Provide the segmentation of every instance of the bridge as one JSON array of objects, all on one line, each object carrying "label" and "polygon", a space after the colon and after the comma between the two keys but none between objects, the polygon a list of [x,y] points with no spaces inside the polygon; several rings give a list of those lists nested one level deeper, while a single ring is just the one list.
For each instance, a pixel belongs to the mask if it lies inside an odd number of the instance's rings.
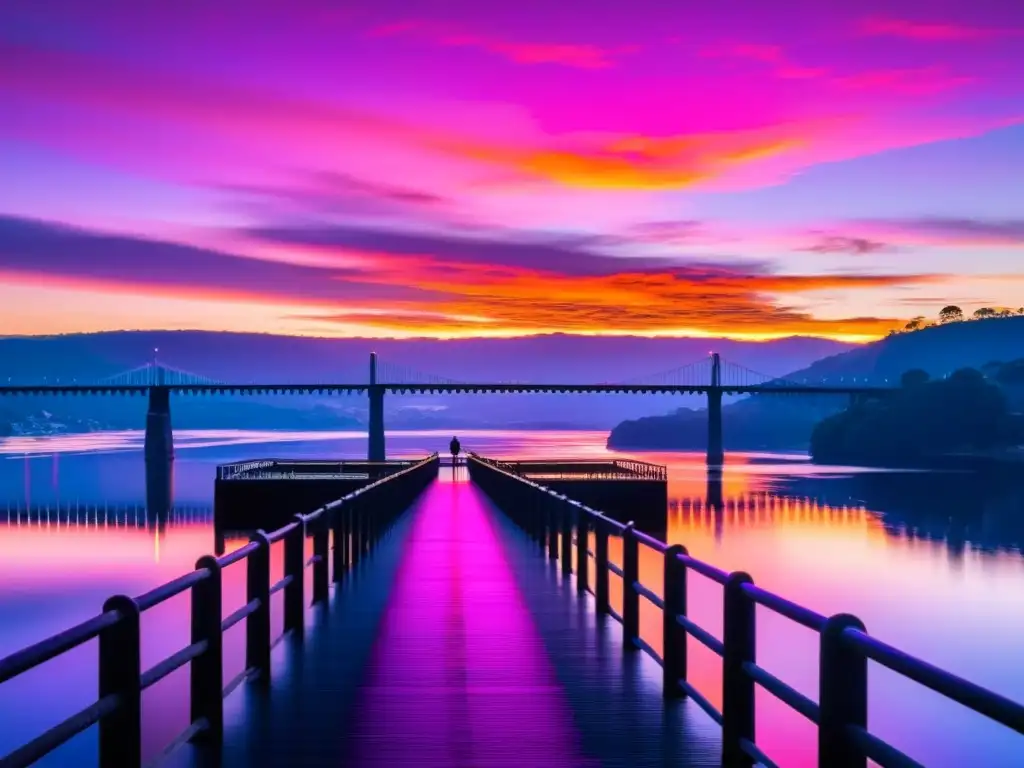
[{"label": "bridge", "polygon": [[311,383],[259,382],[237,383],[220,382],[153,362],[94,382],[63,381],[11,382],[0,386],[0,396],[37,395],[141,395],[149,397],[145,441],[146,462],[159,466],[173,461],[173,438],[170,395],[261,395],[308,394],[324,395],[355,394],[369,397],[368,440],[368,461],[386,460],[384,417],[384,395],[449,394],[573,394],[704,395],[707,399],[708,423],[707,464],[716,467],[725,459],[722,432],[722,402],[724,396],[775,395],[817,396],[837,395],[859,400],[884,397],[895,388],[887,380],[851,379],[792,380],[766,375],[723,359],[715,352],[706,358],[662,372],[618,383],[588,383],[460,382],[389,364],[380,364],[376,354],[371,354],[368,381],[360,383],[317,382]]},{"label": "bridge", "polygon": [[[113,595],[94,617],[0,660],[0,686],[13,684],[58,657],[98,640],[96,700],[0,758],[3,768],[26,767],[58,750],[76,765],[128,768],[151,764],[181,766],[392,765],[559,766],[773,766],[771,733],[756,729],[760,689],[788,706],[815,729],[818,768],[903,768],[922,765],[874,734],[868,719],[868,661],[1024,735],[1024,707],[873,638],[854,615],[825,616],[762,588],[745,572],[728,572],[559,494],[489,459],[470,454],[467,472],[440,482],[436,454],[290,521],[270,534],[260,531],[221,557],[203,556],[194,570],[139,596]],[[757,663],[757,626],[765,612],[814,633],[819,648],[817,694],[803,693]],[[188,674],[189,725],[167,744],[145,736],[142,693],[178,670]],[[141,650],[151,611],[176,599],[190,601],[191,642],[160,660],[143,665]],[[688,607],[688,596],[697,580],[721,591],[721,631],[702,626]],[[243,670],[225,683],[226,633],[244,632]],[[694,642],[721,659],[720,671],[689,652]],[[243,591],[225,587],[244,562]],[[700,684],[720,674],[720,687]]]}]

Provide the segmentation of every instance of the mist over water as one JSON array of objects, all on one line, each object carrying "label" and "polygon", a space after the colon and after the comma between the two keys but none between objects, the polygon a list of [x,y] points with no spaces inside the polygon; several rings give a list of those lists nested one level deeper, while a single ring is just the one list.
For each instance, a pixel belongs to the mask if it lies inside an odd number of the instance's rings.
[{"label": "mist over water", "polygon": [[[748,571],[757,583],[822,613],[855,612],[879,638],[1014,699],[1024,699],[1024,667],[1018,660],[1024,629],[1024,501],[1020,488],[984,483],[975,475],[897,472],[811,465],[805,455],[730,454],[719,484],[708,477],[702,453],[632,453],[623,455],[669,465],[668,538],[723,569]],[[146,514],[141,432],[120,432],[0,440],[0,656],[96,614],[106,598],[116,593],[139,594],[192,568],[197,557],[213,551],[212,497],[216,465],[249,458],[365,457],[366,435],[350,432],[181,431],[175,434],[174,511],[163,521]],[[929,766],[1015,766],[1016,736],[872,665],[870,729]],[[0,688],[0,754],[38,734],[95,699],[96,646],[92,643]],[[529,432],[465,431],[458,434],[465,450],[502,458],[592,458],[609,455],[603,432]],[[758,608],[758,663],[817,700],[817,645],[813,634]],[[813,727],[762,691],[758,696],[758,741],[782,766],[812,766],[815,752]],[[144,694],[147,752],[166,742],[187,724],[187,672],[181,669]],[[148,666],[188,643],[188,599],[181,597],[145,614],[143,622],[143,666]],[[690,612],[697,623],[721,637],[721,588],[694,575],[690,580]],[[389,457],[416,456],[447,449],[449,432],[388,433]],[[691,640],[689,679],[715,703],[720,704],[720,662]],[[43,765],[91,765],[95,734],[85,733],[44,761]],[[225,637],[226,679],[241,670],[244,631],[232,631]],[[242,604],[245,570],[225,571],[225,608]],[[661,593],[661,561],[641,548],[641,581]],[[643,604],[642,633],[656,648],[660,646],[660,613]],[[617,561],[622,550],[613,540],[610,555]],[[280,612],[274,607],[275,634],[280,631]],[[930,744],[941,722],[940,745]]]}]

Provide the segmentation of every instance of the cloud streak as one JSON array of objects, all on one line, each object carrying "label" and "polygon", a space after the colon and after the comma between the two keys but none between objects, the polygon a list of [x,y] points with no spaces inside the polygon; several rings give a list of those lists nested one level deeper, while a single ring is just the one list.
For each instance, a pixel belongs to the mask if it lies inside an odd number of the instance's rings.
[{"label": "cloud streak", "polygon": [[1021,36],[1024,31],[1019,29],[990,28],[954,23],[926,22],[880,16],[874,16],[861,21],[859,29],[864,35],[894,37],[902,39],[929,42],[947,42],[980,41],[1000,38]]},{"label": "cloud streak", "polygon": [[[78,287],[83,290],[247,302],[280,308],[282,318],[300,316],[387,335],[512,335],[545,332],[683,334],[708,331],[760,338],[802,333],[848,337],[871,336],[892,326],[892,319],[857,317],[821,321],[789,306],[787,298],[823,290],[864,290],[936,281],[938,276],[865,274],[781,275],[755,264],[680,262],[603,257],[584,250],[490,240],[465,240],[435,236],[404,236],[385,231],[339,229],[278,229],[249,232],[249,236],[282,245],[318,247],[335,258],[314,266],[249,258],[222,251],[72,229],[39,222],[0,218],[0,277],[22,283]],[[307,307],[302,313],[284,308]]]},{"label": "cloud streak", "polygon": [[914,218],[864,221],[853,224],[865,230],[911,242],[943,246],[999,246],[1024,247],[1024,219],[987,220],[983,219],[942,217],[937,216]]},{"label": "cloud streak", "polygon": [[815,244],[802,249],[804,251],[821,254],[840,254],[863,255],[883,252],[890,249],[889,245],[883,242],[862,237],[854,237],[838,235],[823,234]]},{"label": "cloud streak", "polygon": [[381,26],[373,31],[377,37],[410,36],[444,47],[474,49],[497,55],[514,63],[530,65],[554,64],[586,70],[601,70],[614,66],[616,57],[636,51],[636,46],[605,47],[591,44],[513,41],[497,37],[467,32],[450,25],[423,21],[404,21]]}]

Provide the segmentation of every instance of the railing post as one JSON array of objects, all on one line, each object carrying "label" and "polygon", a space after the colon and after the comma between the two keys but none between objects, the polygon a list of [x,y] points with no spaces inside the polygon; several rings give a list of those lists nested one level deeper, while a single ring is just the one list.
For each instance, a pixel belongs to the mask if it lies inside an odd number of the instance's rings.
[{"label": "railing post", "polygon": [[271,646],[270,577],[270,559],[271,543],[264,530],[257,530],[249,539],[258,543],[258,547],[247,559],[247,604],[257,599],[260,605],[246,618],[246,668],[258,671],[261,683],[269,683]]},{"label": "railing post", "polygon": [[331,523],[333,543],[333,567],[332,580],[336,583],[341,580],[348,566],[348,547],[346,517],[348,513],[348,505],[343,503],[331,511]]},{"label": "railing post", "polygon": [[678,682],[687,680],[687,633],[675,617],[687,615],[687,568],[678,558],[688,554],[684,546],[677,544],[669,547],[664,554],[664,572],[663,649],[663,694],[666,699],[685,697],[685,693]]},{"label": "railing post", "polygon": [[573,517],[579,510],[567,497],[562,496],[559,504],[560,510],[561,532],[561,549],[560,560],[562,576],[569,577],[572,573],[572,553]]},{"label": "railing post", "polygon": [[755,603],[743,592],[743,585],[754,581],[745,572],[734,572],[729,575],[724,588],[723,668],[723,694],[722,763],[725,768],[749,768],[754,765],[753,759],[742,750],[742,742],[747,741],[753,743],[755,738],[755,685],[753,679],[744,669],[744,664],[756,662],[756,644]]},{"label": "railing post", "polygon": [[534,520],[534,537],[538,545],[543,552],[547,545],[546,540],[546,521],[545,494],[543,490],[536,488],[531,490],[534,498],[533,508]]},{"label": "railing post", "polygon": [[549,491],[544,491],[545,503],[545,513],[547,524],[548,548],[548,557],[552,562],[557,559],[558,551],[558,542],[557,503],[554,495]]},{"label": "railing post", "polygon": [[867,660],[863,655],[848,646],[843,639],[844,630],[852,628],[864,632],[865,628],[862,622],[854,616],[845,613],[829,617],[820,633],[820,663],[819,686],[820,718],[818,738],[818,765],[823,768],[866,768],[867,759],[847,733],[849,725],[867,729]]},{"label": "railing post", "polygon": [[378,504],[380,500],[377,491],[366,490],[360,497],[360,509],[362,536],[361,538],[362,550],[361,554],[366,555],[372,550],[374,539],[374,517],[371,513],[372,508]]},{"label": "railing post", "polygon": [[194,586],[191,593],[191,640],[193,644],[202,642],[206,644],[205,650],[190,663],[191,693],[191,723],[206,719],[207,726],[198,738],[219,745],[223,736],[223,645],[222,622],[222,574],[220,565],[215,557],[207,555],[197,559],[196,570],[204,569],[208,571],[208,576]]},{"label": "railing post", "polygon": [[599,518],[594,520],[595,534],[595,593],[596,609],[599,614],[607,614],[610,606],[609,589],[608,529],[604,521]]},{"label": "railing post", "polygon": [[351,528],[352,532],[351,543],[351,563],[356,564],[362,560],[362,554],[364,543],[364,535],[365,531],[362,516],[362,508],[364,504],[364,494],[361,493],[352,499],[351,520]]},{"label": "railing post", "polygon": [[623,552],[623,585],[622,589],[623,601],[623,648],[626,652],[639,650],[634,640],[639,637],[639,595],[635,587],[639,579],[638,542],[634,534],[634,524],[631,520],[622,532]]},{"label": "railing post", "polygon": [[116,711],[99,721],[99,768],[139,768],[142,763],[141,732],[141,678],[140,611],[135,601],[129,597],[120,595],[109,598],[103,605],[103,612],[118,611],[119,621],[101,632],[99,639],[99,695],[101,699],[112,694],[119,696],[121,704]]},{"label": "railing post", "polygon": [[589,523],[590,517],[588,513],[581,509],[577,509],[576,524],[576,564],[577,592],[582,593],[587,591],[589,580]]},{"label": "railing post", "polygon": [[286,576],[291,576],[291,580],[284,590],[284,632],[293,631],[301,638],[304,633],[304,555],[306,534],[304,518],[297,514],[294,519],[299,524],[284,539],[284,567]]},{"label": "railing post", "polygon": [[313,592],[312,599],[313,603],[319,603],[327,600],[329,595],[330,545],[329,510],[325,510],[321,514],[320,518],[315,521],[315,529],[313,539],[314,564],[313,569]]}]

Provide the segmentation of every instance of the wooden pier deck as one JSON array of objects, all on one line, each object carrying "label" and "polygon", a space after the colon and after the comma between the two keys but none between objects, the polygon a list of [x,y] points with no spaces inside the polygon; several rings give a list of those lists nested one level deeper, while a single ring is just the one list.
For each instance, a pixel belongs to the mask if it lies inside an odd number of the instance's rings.
[{"label": "wooden pier deck", "polygon": [[[663,702],[660,668],[642,654],[623,654],[619,626],[595,613],[529,539],[499,512],[478,487],[463,479],[434,482],[371,555],[339,586],[331,604],[312,616],[304,649],[279,646],[280,661],[269,692],[247,689],[227,714],[222,760],[224,766],[355,766],[371,768],[409,764],[457,768],[464,766],[711,766],[720,764],[719,728],[690,701]],[[211,765],[211,756],[185,758],[185,765]]]}]

